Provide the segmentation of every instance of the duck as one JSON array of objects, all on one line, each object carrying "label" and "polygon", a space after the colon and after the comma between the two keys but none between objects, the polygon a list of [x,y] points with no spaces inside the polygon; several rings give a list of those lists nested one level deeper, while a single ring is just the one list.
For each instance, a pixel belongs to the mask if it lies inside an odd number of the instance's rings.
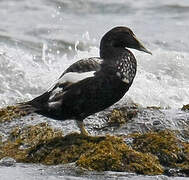
[{"label": "duck", "polygon": [[45,92],[41,95],[27,102],[19,103],[19,108],[22,110],[28,111],[39,114],[43,116],[62,121],[67,120],[76,120],[78,126],[82,135],[89,136],[88,132],[84,126],[83,120],[89,116],[104,110],[120,100],[130,88],[136,75],[137,67],[137,62],[135,57],[129,48],[145,52],[145,53],[152,54],[136,37],[130,28],[123,26],[118,26],[113,28],[104,34],[100,42],[100,57],[93,57],[80,60],[74,63],[64,71],[56,82]]}]

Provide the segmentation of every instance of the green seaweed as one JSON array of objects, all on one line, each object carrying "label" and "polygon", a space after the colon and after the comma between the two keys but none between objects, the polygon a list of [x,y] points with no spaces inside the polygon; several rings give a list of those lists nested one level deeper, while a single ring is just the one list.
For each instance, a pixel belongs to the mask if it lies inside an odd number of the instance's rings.
[{"label": "green seaweed", "polygon": [[159,158],[161,164],[168,166],[169,166],[178,161],[179,161],[182,150],[180,147],[180,142],[173,132],[168,130],[163,130],[165,131],[154,132],[150,132],[143,134],[135,134],[135,135],[132,147],[136,150],[145,153],[151,153],[155,155]]},{"label": "green seaweed", "polygon": [[27,157],[30,150],[32,148],[38,145],[38,144],[47,142],[50,139],[52,139],[59,136],[63,136],[63,134],[59,131],[53,129],[46,123],[42,123],[35,125],[22,128],[16,127],[13,129],[8,139],[4,142],[3,141],[0,147],[0,159],[4,157],[11,157],[18,161],[19,162],[24,162]]},{"label": "green seaweed", "polygon": [[90,170],[105,171],[124,171],[135,172],[141,174],[146,174],[150,175],[161,174],[163,173],[163,169],[158,160],[157,157],[154,156],[150,154],[137,152],[130,147],[125,144],[122,138],[120,138],[112,136],[106,136],[106,139],[102,141],[93,148],[82,155],[77,162],[78,165],[85,168]]},{"label": "green seaweed", "polygon": [[[76,133],[69,134],[64,137],[63,133],[59,130],[54,129],[46,123],[38,123],[40,124],[23,127],[15,127],[11,132],[7,140],[3,141],[0,134],[0,159],[7,157],[13,157],[17,162],[34,163],[41,163],[47,165],[55,165],[76,162],[76,166],[90,170],[105,171],[123,171],[132,172],[149,175],[163,174],[164,170],[163,166],[167,168],[173,168],[178,169],[182,172],[187,172],[189,168],[189,143],[181,141],[177,136],[176,132],[169,130],[155,131],[151,131],[143,134],[137,133],[122,136],[125,138],[132,138],[133,141],[128,146],[123,138],[108,135],[104,136],[86,136]],[[137,116],[138,108],[134,107],[130,108],[126,107],[116,108],[108,115],[108,125],[113,125],[120,126]],[[19,118],[28,114],[26,112],[22,112],[15,106],[10,106],[0,110],[0,122],[10,121],[15,118]],[[155,109],[155,110],[160,108],[148,107]]]},{"label": "green seaweed", "polygon": [[84,136],[81,134],[75,133],[69,134],[65,136],[59,131],[52,128],[46,123],[41,123],[36,125],[22,128],[16,126],[12,131],[9,137],[0,147],[0,159],[4,157],[10,157],[14,158],[17,162],[34,163],[40,163],[48,165],[54,165],[58,164],[75,162],[80,167],[92,170],[102,171],[106,170],[119,171],[127,171],[134,172],[142,174],[148,174],[152,175],[157,174],[163,174],[163,169],[158,160],[155,156],[148,153],[144,153],[138,152],[134,150],[130,147],[126,145],[123,139],[113,136],[99,136],[95,137],[89,136]]},{"label": "green seaweed", "polygon": [[15,118],[19,118],[28,114],[24,111],[18,110],[20,109],[16,106],[8,106],[5,108],[0,109],[0,123],[2,123],[6,121],[10,121]]},{"label": "green seaweed", "polygon": [[57,137],[48,141],[48,142],[39,145],[31,149],[27,158],[28,163],[29,162],[36,162],[50,165],[74,162],[79,159],[80,156],[87,151],[92,148],[102,139],[104,139],[104,137],[100,137],[84,136],[81,134],[76,133],[72,133],[72,134],[67,135],[64,137]]},{"label": "green seaweed", "polygon": [[107,116],[108,118],[108,124],[112,126],[112,125],[117,126],[121,126],[121,125],[126,123],[134,117],[136,117],[138,111],[135,107],[134,109],[128,107],[124,107],[122,108],[116,109],[118,108],[113,109],[111,113],[107,115],[109,116]]}]

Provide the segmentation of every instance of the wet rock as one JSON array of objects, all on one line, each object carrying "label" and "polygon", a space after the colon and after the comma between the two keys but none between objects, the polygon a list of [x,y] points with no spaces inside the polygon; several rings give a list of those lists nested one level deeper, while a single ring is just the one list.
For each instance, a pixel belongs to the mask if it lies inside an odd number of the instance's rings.
[{"label": "wet rock", "polygon": [[63,134],[59,131],[52,128],[46,123],[40,123],[40,124],[32,126],[28,126],[23,128],[17,127],[13,129],[10,135],[6,141],[1,143],[0,150],[0,159],[4,158],[5,157],[10,157],[14,158],[17,162],[24,162],[27,157],[29,152],[31,148],[33,148],[38,145],[38,144],[47,142],[48,140],[56,137],[63,136]]},{"label": "wet rock", "polygon": [[132,118],[137,116],[137,113],[138,111],[136,107],[130,108],[132,107],[127,108],[129,107],[124,107],[120,108],[116,108],[111,111],[112,112],[107,115],[108,119],[108,124],[111,126],[121,126],[121,125],[126,123],[127,122],[132,119]]},{"label": "wet rock", "polygon": [[163,131],[154,132],[150,132],[143,134],[137,134],[133,135],[134,138],[132,146],[135,150],[145,153],[150,153],[158,157],[158,158],[160,162],[163,166],[167,167],[165,174],[171,174],[173,168],[174,170],[174,174],[178,173],[177,174],[179,177],[182,173],[182,176],[188,176],[189,174],[189,143],[181,141],[176,135],[176,132],[174,132],[169,130],[165,130]]},{"label": "wet rock", "polygon": [[153,122],[153,126],[156,126],[161,124],[161,122],[157,120],[156,120],[154,121]]},{"label": "wet rock", "polygon": [[[14,159],[18,162],[33,163],[40,163],[48,165],[66,164],[74,162],[78,167],[90,170],[105,171],[123,171],[149,175],[164,174],[175,176],[189,176],[189,144],[186,140],[186,138],[182,139],[179,133],[183,132],[183,128],[179,131],[168,130],[169,126],[164,122],[171,119],[164,113],[168,110],[163,110],[156,107],[140,108],[136,106],[124,107],[117,107],[106,113],[99,119],[103,120],[107,131],[101,128],[101,130],[104,134],[114,126],[118,131],[122,130],[118,137],[109,135],[101,136],[84,136],[74,133],[64,136],[62,131],[54,129],[46,123],[40,123],[36,125],[27,126],[23,123],[20,123],[19,118],[25,115],[18,111],[16,107],[9,107],[0,110],[0,121],[2,126],[12,123],[14,128],[9,135],[7,134],[6,139],[2,141],[0,136],[0,159],[10,157]],[[187,124],[188,112],[180,111],[179,109],[179,114],[175,113],[177,122],[180,126],[183,122],[188,128]],[[137,125],[145,128],[140,131],[140,128],[136,128]],[[17,118],[17,124],[12,120]],[[38,122],[38,118],[36,118],[36,122]],[[98,121],[98,119],[94,119],[94,121]],[[184,129],[188,132],[187,128]]]},{"label": "wet rock", "polygon": [[189,143],[183,142],[182,143],[180,146],[180,147],[182,150],[182,154],[181,158],[182,156],[181,160],[174,164],[174,166],[180,169],[180,171],[187,173],[188,177],[189,175]]},{"label": "wet rock", "polygon": [[8,157],[5,157],[1,159],[0,162],[0,166],[8,166],[6,167],[14,166],[16,164],[16,160],[12,158]]},{"label": "wet rock", "polygon": [[148,106],[147,109],[157,110],[162,109],[161,107],[157,106]]},{"label": "wet rock", "polygon": [[180,109],[184,111],[189,110],[189,104],[185,105],[182,105],[184,106]]},{"label": "wet rock", "polygon": [[162,174],[163,169],[158,160],[156,156],[146,153],[137,152],[127,145],[125,143],[122,138],[111,136],[98,136],[94,137],[90,136],[84,136],[80,134],[74,133],[65,136],[60,132],[53,129],[45,123],[41,123],[34,126],[30,126],[23,128],[16,127],[12,132],[7,141],[3,142],[2,146],[0,148],[0,158],[7,157],[14,158],[17,162],[34,163],[40,163],[48,165],[64,164],[67,163],[76,162],[78,166],[84,168],[92,170],[102,171],[106,170],[119,171],[124,171],[135,172],[141,174],[148,174],[152,175],[157,174]]},{"label": "wet rock", "polygon": [[22,145],[24,146],[32,147],[38,145],[38,144],[47,142],[50,139],[52,139],[56,137],[62,137],[63,135],[63,134],[60,130],[56,130],[49,126],[47,123],[43,122],[36,125],[32,125],[25,127],[21,128],[19,127],[15,127],[12,131],[10,135],[8,140],[13,141],[11,142],[18,141],[22,141]]}]

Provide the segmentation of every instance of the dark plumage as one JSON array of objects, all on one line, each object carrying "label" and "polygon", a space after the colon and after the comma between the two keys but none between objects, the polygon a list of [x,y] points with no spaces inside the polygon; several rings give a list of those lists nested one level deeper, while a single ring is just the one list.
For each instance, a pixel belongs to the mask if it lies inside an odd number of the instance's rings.
[{"label": "dark plumage", "polygon": [[136,73],[137,64],[134,55],[125,47],[137,49],[151,54],[136,38],[132,31],[126,27],[115,27],[106,33],[102,38],[100,45],[100,58],[92,58],[80,60],[72,65],[67,69],[64,72],[60,77],[57,83],[49,90],[40,96],[26,103],[20,104],[20,108],[24,109],[24,108],[51,118],[61,120],[72,119],[76,119],[83,135],[87,133],[84,128],[82,122],[88,116],[105,109],[121,99],[131,86]]}]

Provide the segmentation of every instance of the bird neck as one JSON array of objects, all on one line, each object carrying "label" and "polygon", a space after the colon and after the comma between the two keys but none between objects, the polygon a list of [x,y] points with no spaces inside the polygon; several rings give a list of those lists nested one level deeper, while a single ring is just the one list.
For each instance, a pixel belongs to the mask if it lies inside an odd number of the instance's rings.
[{"label": "bird neck", "polygon": [[131,51],[127,50],[129,49],[121,48],[115,48],[109,47],[111,48],[102,49],[101,54],[101,58],[103,58],[103,61],[101,71],[108,75],[115,75],[119,77],[122,80],[127,82],[127,84],[132,82],[135,76],[137,67],[137,63],[135,58]]},{"label": "bird neck", "polygon": [[125,48],[116,47],[108,46],[101,46],[100,49],[100,56],[102,59],[110,61],[118,58],[119,56],[127,51]]}]

